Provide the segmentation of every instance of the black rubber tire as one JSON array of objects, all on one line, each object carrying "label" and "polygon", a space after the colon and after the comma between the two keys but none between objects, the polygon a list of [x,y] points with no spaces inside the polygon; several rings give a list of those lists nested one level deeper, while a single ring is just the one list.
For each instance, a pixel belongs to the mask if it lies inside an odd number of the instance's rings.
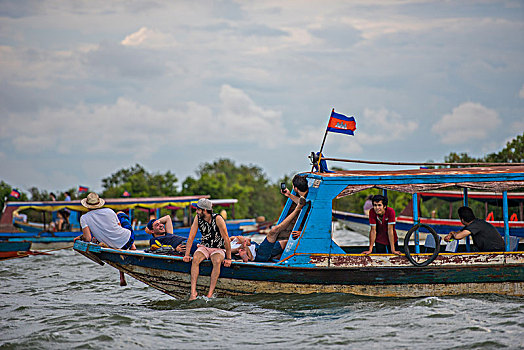
[{"label": "black rubber tire", "polygon": [[[406,234],[404,241],[404,249],[405,255],[410,262],[415,266],[420,267],[427,266],[436,259],[440,252],[440,238],[433,228],[425,224],[417,224],[410,229]],[[435,240],[436,246],[435,250],[430,258],[420,263],[414,260],[409,250],[409,241],[413,232],[422,227],[428,230]]]}]

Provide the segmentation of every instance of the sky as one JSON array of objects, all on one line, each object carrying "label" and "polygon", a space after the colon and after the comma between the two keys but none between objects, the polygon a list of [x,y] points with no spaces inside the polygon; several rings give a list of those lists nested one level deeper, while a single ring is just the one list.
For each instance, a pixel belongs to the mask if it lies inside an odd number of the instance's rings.
[{"label": "sky", "polygon": [[[173,171],[181,182],[204,163],[227,157],[239,164],[260,166],[273,182],[288,174],[311,170],[307,154],[319,150],[331,111],[355,117],[357,128],[354,136],[329,133],[323,150],[326,157],[403,162],[443,161],[450,151],[478,156],[501,150],[507,142],[524,131],[524,1],[438,1],[408,0],[298,1],[276,0],[242,1],[52,0],[0,0],[0,179],[24,192],[34,186],[47,191],[62,191],[82,185],[99,192],[102,178],[138,163],[151,173]],[[330,163],[350,170],[370,167],[345,163]]]}]

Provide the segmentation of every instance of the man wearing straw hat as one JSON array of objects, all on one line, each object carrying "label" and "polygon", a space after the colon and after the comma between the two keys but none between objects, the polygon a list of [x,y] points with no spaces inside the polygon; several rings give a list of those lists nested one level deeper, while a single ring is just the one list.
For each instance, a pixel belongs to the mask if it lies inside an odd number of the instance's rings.
[{"label": "man wearing straw hat", "polygon": [[[83,233],[74,239],[74,241],[79,239],[89,242],[94,238],[98,241],[103,243],[112,248],[127,250],[128,249],[136,250],[134,243],[134,233],[128,217],[123,211],[116,214],[111,208],[103,208],[105,201],[95,193],[91,192],[86,198],[82,199],[81,204],[90,211],[80,216],[80,223]],[[120,285],[126,285],[125,276],[120,272]]]}]

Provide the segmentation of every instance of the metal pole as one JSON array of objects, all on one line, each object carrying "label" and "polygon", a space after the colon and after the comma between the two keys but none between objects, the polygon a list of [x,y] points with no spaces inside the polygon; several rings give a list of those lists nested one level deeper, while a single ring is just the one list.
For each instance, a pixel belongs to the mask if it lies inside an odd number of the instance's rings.
[{"label": "metal pole", "polygon": [[509,232],[508,208],[508,202],[507,191],[503,191],[503,215],[504,225],[505,245],[505,252],[510,251]]},{"label": "metal pole", "polygon": [[[329,118],[328,123],[326,127],[326,129],[321,146],[319,153],[319,165],[318,163],[319,169],[319,173],[320,171],[320,162],[321,156],[326,139],[328,131],[327,128],[329,127],[329,123],[331,119],[331,117],[334,111],[334,108],[333,108]],[[311,172],[313,172],[314,168],[314,163],[312,166]]]},{"label": "metal pole", "polygon": [[481,163],[483,162],[469,163],[460,162],[454,163],[428,163],[406,162],[392,162],[374,161],[347,159],[336,158],[326,157],[325,160],[333,161],[348,162],[356,163],[373,164],[396,165],[404,165],[427,166],[520,166],[524,165],[524,163]]},{"label": "metal pole", "polygon": [[[463,190],[463,205],[467,207],[468,205],[468,190],[469,189],[465,188]],[[465,237],[466,251],[469,252],[471,251],[470,244],[470,237],[468,236]]]},{"label": "metal pole", "polygon": [[[413,193],[412,197],[413,207],[413,217],[414,225],[416,225],[419,223],[418,202],[418,197],[417,193]],[[415,244],[415,253],[420,253],[419,236],[419,232],[418,228],[415,232],[414,236]]]}]

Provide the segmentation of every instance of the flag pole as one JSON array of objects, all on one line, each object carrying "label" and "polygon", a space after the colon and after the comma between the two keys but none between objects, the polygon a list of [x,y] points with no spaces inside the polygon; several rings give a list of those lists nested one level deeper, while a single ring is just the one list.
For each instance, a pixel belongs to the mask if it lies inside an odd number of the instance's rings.
[{"label": "flag pole", "polygon": [[[334,108],[333,108],[331,113],[330,118],[328,121],[328,126],[327,124],[326,129],[321,146],[319,153],[318,162],[317,164],[319,168],[319,173],[320,171],[320,164],[321,156],[325,142],[327,137],[329,124],[332,115],[334,111]],[[311,172],[313,172],[315,163],[314,165],[314,162],[312,166]],[[313,158],[312,161],[313,163]]]}]

